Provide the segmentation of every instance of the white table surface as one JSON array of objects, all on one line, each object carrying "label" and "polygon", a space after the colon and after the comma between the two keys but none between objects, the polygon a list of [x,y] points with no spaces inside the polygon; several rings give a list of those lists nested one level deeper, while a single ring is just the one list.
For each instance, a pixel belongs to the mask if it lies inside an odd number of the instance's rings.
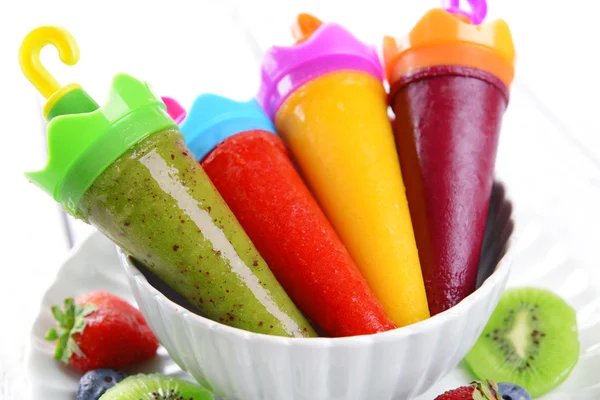
[{"label": "white table surface", "polygon": [[[75,68],[62,67],[53,51],[43,51],[44,61],[63,84],[77,80],[97,99],[103,99],[114,72],[124,71],[150,81],[159,93],[176,97],[186,106],[202,91],[213,91],[240,99],[250,98],[257,87],[258,55],[272,43],[283,44],[287,42],[288,27],[295,13],[302,11],[315,12],[324,20],[335,20],[346,25],[366,40],[379,43],[382,34],[402,35],[426,9],[439,5],[434,1],[305,1],[302,9],[289,0],[251,1],[235,0],[219,2],[208,0],[184,1],[24,1],[0,1],[0,114],[4,129],[0,145],[0,241],[2,277],[0,281],[0,312],[2,331],[0,350],[0,400],[28,399],[24,361],[29,332],[41,297],[69,250],[59,207],[47,196],[24,179],[22,172],[42,167],[45,157],[44,131],[39,114],[39,99],[18,70],[17,50],[23,36],[32,28],[42,24],[60,24],[72,31],[81,46],[81,61]],[[517,209],[517,221],[534,218],[568,246],[575,257],[592,272],[595,280],[599,281],[597,248],[600,242],[600,125],[598,105],[600,60],[597,54],[597,16],[600,6],[588,0],[575,0],[562,4],[543,1],[490,0],[490,17],[502,17],[511,24],[519,56],[516,80],[500,146],[497,173],[506,182]],[[91,230],[77,222],[74,226],[74,242],[78,242]],[[256,40],[246,40],[250,31]]]}]

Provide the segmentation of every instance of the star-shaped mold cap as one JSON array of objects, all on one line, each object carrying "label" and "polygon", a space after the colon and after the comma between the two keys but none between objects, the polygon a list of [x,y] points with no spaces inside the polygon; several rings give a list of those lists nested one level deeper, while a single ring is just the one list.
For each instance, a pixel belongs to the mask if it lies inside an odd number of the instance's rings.
[{"label": "star-shaped mold cap", "polygon": [[501,19],[475,26],[468,18],[461,14],[455,14],[442,9],[432,9],[423,16],[406,37],[399,39],[386,36],[383,42],[383,54],[387,77],[391,84],[395,83],[405,75],[415,70],[431,66],[442,65],[460,65],[484,70],[498,77],[509,88],[514,76],[515,51],[511,32],[507,23]]},{"label": "star-shaped mold cap", "polygon": [[177,128],[176,124],[167,114],[164,105],[154,93],[149,85],[125,74],[119,74],[113,80],[108,101],[105,105],[91,112],[60,115],[52,119],[48,126],[47,134],[48,146],[48,159],[46,167],[40,171],[27,173],[27,178],[42,189],[67,208],[71,214],[78,215],[78,205],[81,198],[101,173],[134,145],[153,133],[169,128]]},{"label": "star-shaped mold cap", "polygon": [[[261,130],[275,134],[275,129],[272,123],[256,100],[252,100],[245,102],[240,102],[224,97],[213,94],[205,94],[196,98],[192,106],[180,126],[181,131],[185,137],[187,146],[193,153],[197,160],[202,161],[216,146],[227,138],[246,131]],[[173,116],[180,115],[181,106],[174,99],[167,98],[168,111]]]},{"label": "star-shaped mold cap", "polygon": [[326,23],[322,24],[315,18],[302,13],[298,18],[295,32],[297,43],[293,46],[285,47],[273,46],[265,53],[261,70],[261,83],[257,99],[269,117],[273,120],[279,108],[289,95],[306,83],[323,75],[337,71],[348,70],[364,72],[371,75],[377,79],[383,80],[383,73],[380,61],[375,47],[367,45],[359,40],[343,27],[334,23]]}]

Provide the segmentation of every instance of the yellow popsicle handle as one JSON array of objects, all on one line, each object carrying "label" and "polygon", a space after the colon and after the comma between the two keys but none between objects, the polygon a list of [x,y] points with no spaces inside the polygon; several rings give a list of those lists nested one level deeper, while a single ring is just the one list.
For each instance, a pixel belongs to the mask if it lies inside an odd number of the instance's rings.
[{"label": "yellow popsicle handle", "polygon": [[60,89],[61,85],[49,72],[42,64],[40,58],[40,53],[43,47],[47,45],[53,45],[58,51],[61,61],[67,65],[75,65],[79,60],[79,48],[73,36],[65,28],[54,26],[43,26],[35,29],[28,34],[24,39],[20,48],[19,55],[19,60],[22,72],[43,96],[47,99]]}]

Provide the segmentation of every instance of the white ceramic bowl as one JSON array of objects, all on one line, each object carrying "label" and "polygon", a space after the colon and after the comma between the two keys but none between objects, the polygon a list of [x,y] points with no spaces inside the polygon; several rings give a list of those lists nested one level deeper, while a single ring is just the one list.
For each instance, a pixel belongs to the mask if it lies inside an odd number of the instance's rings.
[{"label": "white ceramic bowl", "polygon": [[507,283],[511,253],[508,248],[512,231],[511,206],[504,196],[504,188],[496,184],[493,193],[482,254],[479,280],[484,282],[475,292],[450,310],[414,325],[379,334],[344,338],[314,338],[309,339],[287,338],[257,334],[226,326],[199,316],[174,302],[149,283],[147,278],[124,252],[119,252],[137,303],[150,326],[176,363],[191,374],[201,384],[210,388],[228,400],[367,400],[412,399],[425,391],[457,365],[476,341],[496,305]]}]

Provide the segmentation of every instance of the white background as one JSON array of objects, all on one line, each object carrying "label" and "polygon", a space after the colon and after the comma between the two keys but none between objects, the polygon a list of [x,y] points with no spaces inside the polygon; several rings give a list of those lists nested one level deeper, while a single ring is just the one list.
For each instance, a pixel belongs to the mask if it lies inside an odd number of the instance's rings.
[{"label": "white background", "polygon": [[[175,96],[187,107],[200,92],[212,91],[242,100],[250,98],[258,86],[259,54],[270,45],[289,43],[289,27],[296,12],[313,12],[323,20],[331,20],[344,24],[364,40],[378,45],[383,34],[399,36],[406,32],[427,9],[438,6],[438,2],[426,0],[314,1],[225,1],[207,0],[185,1],[62,1],[0,0],[0,219],[0,327],[0,399],[25,399],[23,362],[29,329],[42,295],[68,251],[58,206],[45,194],[24,179],[22,172],[43,167],[45,157],[44,131],[39,111],[40,98],[19,71],[17,55],[19,43],[29,30],[41,24],[59,24],[69,29],[78,41],[81,49],[81,60],[76,67],[62,67],[53,49],[43,50],[43,61],[62,83],[79,82],[101,103],[114,73],[123,71],[151,82],[159,94]],[[520,217],[538,218],[557,237],[568,245],[572,253],[598,277],[598,259],[600,212],[600,62],[598,40],[599,2],[591,0],[573,0],[568,2],[533,0],[490,0],[489,18],[502,17],[508,21],[512,29],[518,54],[517,77],[505,122],[498,161],[498,175],[506,181]],[[88,231],[76,223],[75,228],[79,238]]]}]

